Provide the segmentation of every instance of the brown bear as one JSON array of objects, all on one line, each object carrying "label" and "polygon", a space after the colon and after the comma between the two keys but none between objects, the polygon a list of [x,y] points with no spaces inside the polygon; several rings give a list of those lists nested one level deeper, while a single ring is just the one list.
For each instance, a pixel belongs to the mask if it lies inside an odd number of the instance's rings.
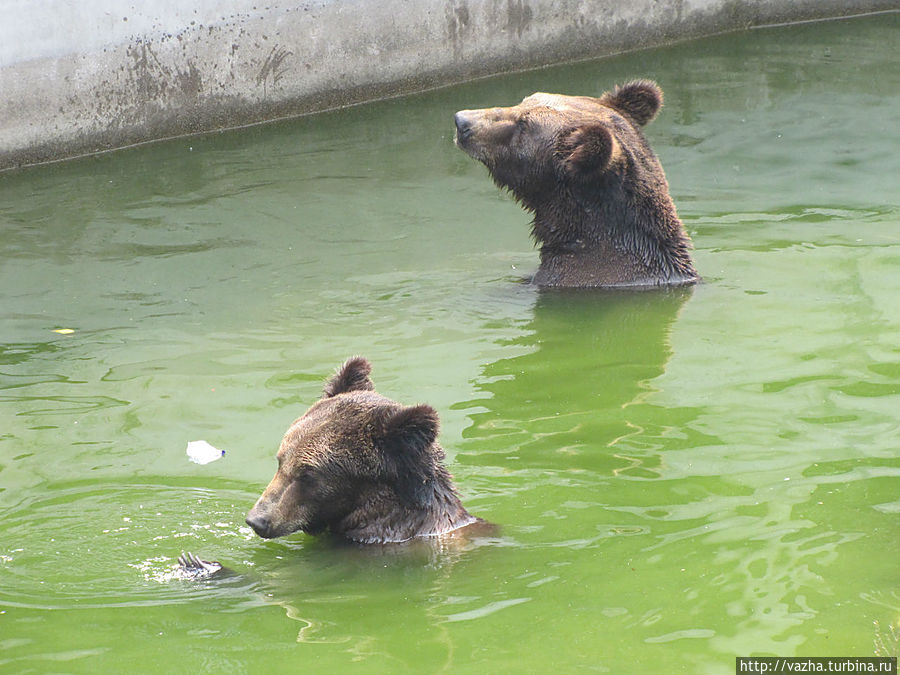
[{"label": "brown bear", "polygon": [[457,146],[486,165],[497,185],[509,189],[517,200],[534,215],[533,235],[540,248],[540,266],[532,281],[539,286],[580,287],[632,287],[691,284],[700,280],[690,257],[691,242],[676,212],[662,167],[640,129],[655,117],[662,104],[662,91],[653,81],[633,81],[597,98],[535,93],[514,107],[459,111],[455,117]]},{"label": "brown bear", "polygon": [[443,465],[444,453],[437,441],[439,422],[437,411],[427,405],[403,406],[373,391],[370,362],[360,356],[349,359],[325,385],[323,398],[292,424],[283,437],[277,455],[279,469],[245,520],[262,538],[273,538],[301,531],[312,534],[328,531],[357,543],[389,543],[445,534],[483,521],[470,515],[461,503],[450,476]]}]

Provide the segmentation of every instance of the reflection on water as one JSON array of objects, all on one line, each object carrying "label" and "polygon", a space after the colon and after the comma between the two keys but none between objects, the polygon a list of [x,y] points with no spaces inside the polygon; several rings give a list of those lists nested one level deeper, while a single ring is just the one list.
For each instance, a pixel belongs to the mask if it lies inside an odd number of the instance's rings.
[{"label": "reflection on water", "polygon": [[[474,449],[471,462],[487,462],[494,444],[504,453],[514,445],[526,466],[560,469],[571,467],[595,467],[595,462],[603,462],[594,451],[584,458],[585,448],[605,447],[614,449],[642,429],[629,419],[630,407],[640,403],[653,389],[652,380],[664,373],[670,356],[669,333],[680,309],[693,289],[672,289],[659,292],[611,292],[607,293],[542,291],[535,304],[532,319],[509,345],[527,349],[527,353],[488,364],[478,381],[486,395],[459,406],[463,409],[485,407],[489,411],[470,414],[474,426],[464,433]],[[620,460],[615,472],[628,471]],[[658,475],[650,469],[644,469],[647,478]],[[634,468],[635,475],[642,475],[640,468]]]},{"label": "reflection on water", "polygon": [[[259,671],[299,660],[327,673],[359,664],[369,672],[503,671],[733,672],[735,655],[864,655],[896,651],[898,523],[900,269],[897,250],[896,155],[899,102],[894,52],[900,16],[887,16],[764,30],[512,76],[241,132],[198,137],[0,177],[0,623],[0,669],[79,672],[189,669],[205,672]],[[667,105],[647,132],[664,165],[706,284],[662,293],[544,293],[519,282],[537,266],[525,215],[452,145],[452,112],[519,100],[536,89],[594,94],[639,75],[660,81]],[[354,353],[370,358],[380,387],[399,401],[432,403],[441,413],[443,446],[468,509],[503,526],[502,534],[457,548],[360,549],[302,535],[266,542],[250,534],[242,518],[272,474],[280,434],[318,395],[334,364]],[[183,550],[222,562],[234,575],[193,583],[168,578]],[[199,437],[228,452],[204,467],[187,461],[184,444]]]}]

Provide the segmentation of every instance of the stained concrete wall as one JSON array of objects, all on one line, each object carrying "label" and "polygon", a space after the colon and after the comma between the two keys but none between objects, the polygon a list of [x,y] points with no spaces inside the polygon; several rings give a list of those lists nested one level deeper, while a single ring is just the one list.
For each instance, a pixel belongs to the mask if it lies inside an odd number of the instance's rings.
[{"label": "stained concrete wall", "polygon": [[112,0],[0,0],[0,169],[71,157],[166,137],[239,126],[434,87],[499,72],[604,55],[703,35],[753,26],[900,8],[900,0],[196,0],[145,0],[141,4]]}]

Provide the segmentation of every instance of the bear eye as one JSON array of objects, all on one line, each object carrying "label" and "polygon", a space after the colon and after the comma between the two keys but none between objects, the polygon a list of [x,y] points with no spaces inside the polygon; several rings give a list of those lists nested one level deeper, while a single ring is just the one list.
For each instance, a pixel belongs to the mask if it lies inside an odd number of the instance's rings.
[{"label": "bear eye", "polygon": [[309,470],[305,470],[298,476],[298,481],[304,490],[309,490],[317,485],[317,478],[313,472]]}]

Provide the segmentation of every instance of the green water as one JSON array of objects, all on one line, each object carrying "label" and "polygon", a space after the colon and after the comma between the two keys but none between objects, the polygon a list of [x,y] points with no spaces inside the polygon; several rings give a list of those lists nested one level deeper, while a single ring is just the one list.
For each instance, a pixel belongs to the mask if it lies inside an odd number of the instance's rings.
[{"label": "green water", "polygon": [[[184,672],[733,673],[735,655],[897,655],[891,627],[900,621],[900,182],[900,14],[735,34],[601,61],[526,73],[256,129],[182,140],[0,176],[0,669],[4,672]],[[633,76],[657,78],[666,93],[666,107],[647,132],[664,165],[706,283],[690,291],[637,293],[541,293],[517,281],[537,266],[526,215],[451,143],[455,110],[515,102],[535,89],[592,95]],[[502,525],[502,535],[459,551],[353,549],[301,535],[268,542],[254,536],[242,519],[275,470],[274,452],[286,426],[319,396],[322,381],[348,355],[371,358],[378,391],[406,403],[429,402],[441,412],[447,458],[469,511]],[[195,584],[171,578],[171,566],[183,549],[225,563],[234,575]],[[228,451],[223,460],[203,466],[188,462],[184,446],[200,438]]]}]

